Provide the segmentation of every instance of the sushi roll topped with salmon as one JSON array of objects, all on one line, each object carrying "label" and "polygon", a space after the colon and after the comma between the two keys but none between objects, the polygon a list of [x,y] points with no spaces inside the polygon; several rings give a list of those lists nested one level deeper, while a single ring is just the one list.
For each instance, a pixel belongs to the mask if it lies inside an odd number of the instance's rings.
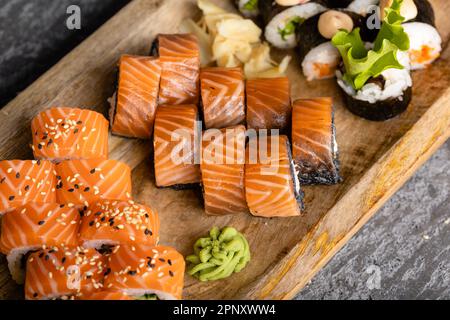
[{"label": "sushi roll topped with salmon", "polygon": [[122,246],[117,247],[111,255],[109,265],[110,271],[105,279],[105,287],[107,290],[118,291],[140,300],[178,300],[182,298],[182,294],[184,281],[185,265],[184,257],[173,248],[162,246],[155,247],[142,245],[130,246]]},{"label": "sushi roll topped with salmon", "polygon": [[131,200],[127,201],[113,200],[101,200],[91,204],[83,214],[82,223],[80,229],[80,234],[79,238],[82,245],[87,248],[104,249],[108,251],[108,247],[123,244],[128,244],[132,245],[137,243],[149,245],[157,245],[159,240],[159,218],[157,212],[146,206],[137,204]]},{"label": "sushi roll topped with salmon", "polygon": [[25,267],[27,256],[30,252],[46,247],[57,247],[78,246],[78,232],[80,217],[78,210],[63,205],[55,204],[29,203],[8,213],[3,217],[1,226],[0,245],[1,252],[7,256],[8,266],[13,279],[19,284],[23,284],[25,273]]},{"label": "sushi roll topped with salmon", "polygon": [[29,202],[46,203],[52,203],[56,202],[56,180],[55,167],[50,161],[32,160],[6,160],[0,162],[0,216],[16,208]]},{"label": "sushi roll topped with salmon", "polygon": [[32,121],[31,125],[33,137],[33,143],[32,147],[34,155],[36,159],[45,159],[57,162],[70,159],[90,159],[94,158],[105,159],[108,157],[108,131],[109,127],[108,122],[103,115],[93,111],[74,108],[61,107],[49,109],[37,115]]},{"label": "sushi roll topped with salmon", "polygon": [[200,52],[197,38],[192,34],[160,34],[154,42],[152,48],[152,55],[159,58],[162,68],[159,96],[159,105],[166,105],[197,104],[199,100],[199,83],[200,61]]},{"label": "sushi roll topped with salmon", "polygon": [[104,286],[103,282],[105,274],[110,272],[108,267],[107,258],[99,253],[94,249],[78,248],[48,248],[32,253],[28,259],[27,264],[25,287],[25,296],[27,300],[66,300],[78,298],[102,290]]},{"label": "sushi roll topped with salmon", "polygon": [[110,121],[113,134],[135,138],[149,139],[152,135],[156,110],[158,103],[158,98],[161,70],[161,66],[159,60],[154,57],[123,55],[120,60],[119,65],[119,72],[118,87],[117,91],[111,100]]},{"label": "sushi roll topped with salmon", "polygon": [[127,200],[131,199],[132,188],[131,175],[131,170],[129,166],[121,162],[114,160],[109,160],[93,159],[91,160],[78,160],[64,161],[56,165],[57,180],[56,189],[58,202],[69,206],[86,207],[91,203],[101,199],[123,200]]}]

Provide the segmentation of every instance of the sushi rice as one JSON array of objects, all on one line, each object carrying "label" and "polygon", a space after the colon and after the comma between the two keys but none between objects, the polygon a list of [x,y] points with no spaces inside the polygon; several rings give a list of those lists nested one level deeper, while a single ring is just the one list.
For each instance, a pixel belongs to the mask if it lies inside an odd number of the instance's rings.
[{"label": "sushi rice", "polygon": [[282,36],[281,30],[284,30],[288,25],[290,23],[296,19],[300,19],[300,23],[309,18],[326,10],[325,7],[317,3],[307,3],[305,4],[299,5],[288,8],[277,15],[267,24],[265,31],[265,36],[266,40],[276,47],[282,49],[289,49],[294,48],[297,44],[297,37],[296,32]]},{"label": "sushi rice", "polygon": [[336,70],[341,60],[341,57],[338,50],[329,41],[319,45],[311,50],[305,57],[302,63],[303,72],[308,81],[332,78],[335,76]]},{"label": "sushi rice", "polygon": [[376,6],[378,5],[380,1],[378,0],[355,0],[348,6],[347,10],[361,15],[365,16],[368,14],[371,7]]},{"label": "sushi rice", "polygon": [[440,56],[442,49],[441,45],[442,41],[438,31],[431,25],[419,22],[412,22],[403,24],[403,28],[408,35],[410,40],[410,45],[409,54],[411,61],[411,66],[412,70],[422,69],[429,65]]}]

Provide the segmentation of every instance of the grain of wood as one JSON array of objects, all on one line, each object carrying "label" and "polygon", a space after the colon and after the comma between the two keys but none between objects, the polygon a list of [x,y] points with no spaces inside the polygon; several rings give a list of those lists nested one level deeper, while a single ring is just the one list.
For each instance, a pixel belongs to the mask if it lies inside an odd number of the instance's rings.
[{"label": "grain of wood", "polygon": [[[395,119],[381,123],[370,122],[353,116],[343,106],[341,96],[333,80],[308,83],[300,74],[298,63],[293,63],[288,72],[293,85],[292,98],[323,96],[333,96],[337,106],[336,119],[344,180],[342,184],[330,187],[305,187],[307,211],[303,217],[270,220],[244,215],[221,217],[209,217],[204,214],[201,202],[195,191],[175,191],[168,189],[157,189],[154,184],[152,164],[149,155],[151,142],[110,137],[110,157],[129,163],[133,168],[134,195],[137,201],[153,206],[161,215],[162,243],[174,246],[184,254],[191,253],[193,241],[213,226],[233,225],[248,237],[254,257],[246,270],[223,281],[204,284],[187,276],[185,295],[186,299],[237,299],[241,298],[288,299],[301,289],[311,278],[409,177],[450,135],[450,68],[449,63],[450,49],[446,47],[442,58],[430,68],[414,74],[414,98],[407,112]],[[61,105],[91,107],[106,115],[108,106],[105,100],[114,92],[115,64],[122,53],[145,54],[149,52],[151,42],[157,33],[175,32],[180,21],[186,17],[197,15],[193,0],[135,0],[8,105],[0,111],[0,159],[31,158],[29,123],[34,114],[50,106]],[[22,297],[21,290],[10,279],[3,257],[0,261],[0,299]],[[450,3],[445,0],[433,0],[436,10],[438,27],[446,44],[450,34],[450,21],[445,17],[450,11]],[[284,53],[278,52],[280,58]]]}]

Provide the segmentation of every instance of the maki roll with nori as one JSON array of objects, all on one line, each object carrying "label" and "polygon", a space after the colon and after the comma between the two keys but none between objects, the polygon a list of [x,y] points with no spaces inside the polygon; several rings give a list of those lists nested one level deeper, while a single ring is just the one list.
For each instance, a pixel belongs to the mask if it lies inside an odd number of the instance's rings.
[{"label": "maki roll with nori", "polygon": [[367,16],[370,13],[375,13],[378,5],[379,5],[380,0],[354,0],[348,5],[347,10],[358,14],[363,16]]},{"label": "maki roll with nori", "polygon": [[343,69],[337,72],[338,82],[344,93],[347,107],[351,112],[368,120],[381,121],[395,117],[407,109],[412,95],[412,81],[409,68],[409,58],[406,52],[409,48],[409,38],[401,24],[403,19],[400,15],[401,0],[394,0],[392,6],[386,9],[386,14],[372,49],[367,49],[366,45],[361,38],[358,27],[351,32],[340,31],[333,37],[332,43],[339,51],[343,59]]},{"label": "maki roll with nori", "polygon": [[[436,60],[439,57],[442,50],[442,40],[435,26],[435,18],[433,9],[430,3],[426,0],[404,0],[401,6],[400,13],[405,19],[403,23],[403,27],[410,39],[410,47],[408,52],[410,57],[412,70],[421,69],[426,67]],[[382,0],[380,4],[382,17],[385,16],[385,8],[390,6],[393,0]]]},{"label": "maki roll with nori", "polygon": [[319,79],[331,78],[335,76],[336,70],[341,61],[340,55],[337,49],[332,45],[331,40],[334,35],[340,30],[346,30],[350,32],[355,28],[360,28],[360,33],[363,40],[371,42],[375,39],[376,35],[374,31],[368,29],[366,23],[366,18],[353,12],[341,10],[329,10],[312,17],[306,20],[298,29],[297,35],[298,39],[298,45],[297,50],[302,66],[303,72],[308,81]]},{"label": "maki roll with nori", "polygon": [[236,6],[242,15],[248,18],[254,18],[258,16],[259,14],[258,1],[260,0],[235,0],[235,2]]},{"label": "maki roll with nori", "polygon": [[279,0],[275,1],[269,0],[259,0],[259,8],[265,27],[265,37],[267,41],[275,47],[282,49],[289,49],[294,48],[297,44],[296,29],[307,19],[326,10],[325,6],[315,1],[295,0],[297,1]]}]

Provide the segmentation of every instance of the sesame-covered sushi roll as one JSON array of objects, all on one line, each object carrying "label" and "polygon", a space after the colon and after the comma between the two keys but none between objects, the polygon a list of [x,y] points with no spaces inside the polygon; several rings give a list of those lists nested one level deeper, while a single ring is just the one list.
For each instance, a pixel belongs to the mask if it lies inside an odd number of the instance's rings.
[{"label": "sesame-covered sushi roll", "polygon": [[25,285],[25,296],[27,300],[65,300],[79,298],[92,293],[93,292],[102,290],[104,277],[109,271],[107,263],[107,258],[99,253],[94,249],[78,248],[49,248],[37,251],[31,254],[27,261],[27,267]]},{"label": "sesame-covered sushi roll", "polygon": [[45,159],[57,162],[70,159],[86,159],[97,158],[106,159],[108,156],[108,131],[109,127],[108,122],[103,115],[93,111],[66,107],[62,108],[53,108],[40,113],[32,121],[31,125],[33,137],[33,143],[32,147],[34,155],[36,159]]},{"label": "sesame-covered sushi roll", "polygon": [[287,136],[273,136],[264,141],[260,138],[254,138],[250,139],[247,149],[247,159],[245,169],[245,188],[247,203],[253,216],[270,217],[283,217],[300,216],[303,205],[302,202],[303,195],[300,189],[300,184],[296,175],[292,158],[290,144]]},{"label": "sesame-covered sushi roll", "polygon": [[77,238],[80,216],[78,210],[54,203],[55,204],[49,204],[29,203],[6,214],[2,220],[0,240],[0,246],[1,252],[7,256],[8,266],[13,279],[21,285],[24,281],[26,260],[29,253],[42,247],[69,246],[75,246],[79,243]]},{"label": "sesame-covered sushi roll", "polygon": [[74,160],[64,161],[56,165],[57,181],[56,188],[57,198],[59,203],[79,207],[87,206],[91,203],[101,199],[128,200],[131,198],[132,189],[131,174],[131,170],[129,166],[121,162],[114,160],[109,160],[93,159],[91,160]]},{"label": "sesame-covered sushi roll", "polygon": [[150,139],[153,132],[154,120],[157,106],[161,71],[161,66],[159,60],[154,57],[123,55],[120,60],[119,65],[119,75],[117,91],[111,100],[110,121],[113,134],[135,138]]},{"label": "sesame-covered sushi roll", "polygon": [[199,162],[196,161],[198,150],[196,150],[198,112],[196,105],[180,105],[178,106],[160,106],[157,111],[155,122],[154,137],[154,161],[156,186],[159,187],[187,188],[200,183],[201,179]]},{"label": "sesame-covered sushi roll", "polygon": [[117,245],[126,244],[132,245],[136,243],[150,245],[157,245],[159,240],[159,218],[157,212],[146,206],[134,203],[134,201],[108,200],[101,200],[90,204],[83,214],[79,238],[82,245],[87,248],[103,249],[107,251],[112,247]]},{"label": "sesame-covered sushi roll", "polygon": [[248,209],[245,198],[244,183],[245,155],[246,135],[246,129],[243,125],[220,130],[212,129],[204,131],[202,145],[202,159],[201,166],[203,193],[206,213],[210,215],[222,215],[242,213],[247,213]]},{"label": "sesame-covered sushi roll", "polygon": [[[428,0],[404,0],[401,4],[400,13],[404,18],[403,27],[410,40],[410,47],[408,51],[410,57],[411,69],[414,70],[425,68],[434,62],[440,56],[442,49],[442,40],[435,26],[435,17],[433,9]],[[384,9],[389,8],[392,4],[393,0],[383,0],[380,4],[380,9],[383,17],[385,17],[386,13]]]},{"label": "sesame-covered sushi roll", "polygon": [[200,50],[197,38],[192,34],[162,34],[157,37],[152,47],[152,55],[159,58],[162,68],[159,95],[159,105],[165,105],[198,104],[199,95]]},{"label": "sesame-covered sushi roll", "polygon": [[395,117],[406,110],[412,97],[412,80],[409,68],[409,58],[407,52],[409,48],[410,41],[401,24],[403,20],[399,13],[401,1],[394,0],[392,7],[386,9],[386,16],[383,21],[372,49],[367,49],[359,33],[359,27],[350,32],[341,30],[333,37],[332,42],[338,49],[343,59],[343,68],[337,72],[338,83],[343,92],[347,107],[352,113],[372,121],[382,121]]},{"label": "sesame-covered sushi roll", "polygon": [[111,254],[109,263],[110,271],[105,280],[105,287],[107,290],[120,291],[136,299],[143,300],[178,300],[182,298],[182,294],[184,282],[185,262],[183,256],[174,249],[169,247],[159,246],[154,247],[142,245],[134,246],[120,246]]},{"label": "sesame-covered sushi roll", "polygon": [[338,183],[340,180],[339,172],[338,147],[336,140],[336,131],[334,121],[334,108],[332,98],[316,98],[312,99],[303,99],[297,100],[293,103],[292,136],[292,140],[293,158],[299,179],[301,185],[322,184],[330,185]]},{"label": "sesame-covered sushi roll", "polygon": [[214,128],[218,129],[241,124],[245,121],[245,82],[243,72],[241,68],[207,68],[201,70],[201,92],[204,121],[207,129]]},{"label": "sesame-covered sushi roll", "polygon": [[278,0],[276,1],[268,0],[259,1],[259,7],[265,26],[265,37],[267,41],[275,47],[282,49],[287,49],[294,48],[301,39],[298,38],[296,34],[297,28],[307,19],[326,10],[325,6],[315,1],[306,1],[302,0],[296,1],[290,1]]},{"label": "sesame-covered sushi roll", "polygon": [[21,161],[23,160],[6,160],[0,162],[0,216],[9,211],[13,210],[17,207],[25,204],[29,202],[46,203],[52,203],[56,202],[56,191],[55,193],[56,181],[54,164],[49,161],[33,160]]},{"label": "sesame-covered sushi roll", "polygon": [[302,63],[303,72],[308,81],[325,79],[335,77],[336,71],[342,60],[338,51],[330,41],[339,30],[346,30],[350,32],[355,28],[360,28],[361,32],[361,36],[364,41],[373,41],[376,36],[375,32],[367,28],[366,22],[366,18],[350,11],[338,10],[328,10],[306,20],[298,29],[297,34],[299,38],[297,50],[299,58]]},{"label": "sesame-covered sushi roll", "polygon": [[247,128],[256,130],[263,129],[278,129],[285,132],[289,127],[291,110],[290,91],[290,83],[287,77],[282,78],[271,78],[251,79],[247,80],[246,97],[247,95]]}]

